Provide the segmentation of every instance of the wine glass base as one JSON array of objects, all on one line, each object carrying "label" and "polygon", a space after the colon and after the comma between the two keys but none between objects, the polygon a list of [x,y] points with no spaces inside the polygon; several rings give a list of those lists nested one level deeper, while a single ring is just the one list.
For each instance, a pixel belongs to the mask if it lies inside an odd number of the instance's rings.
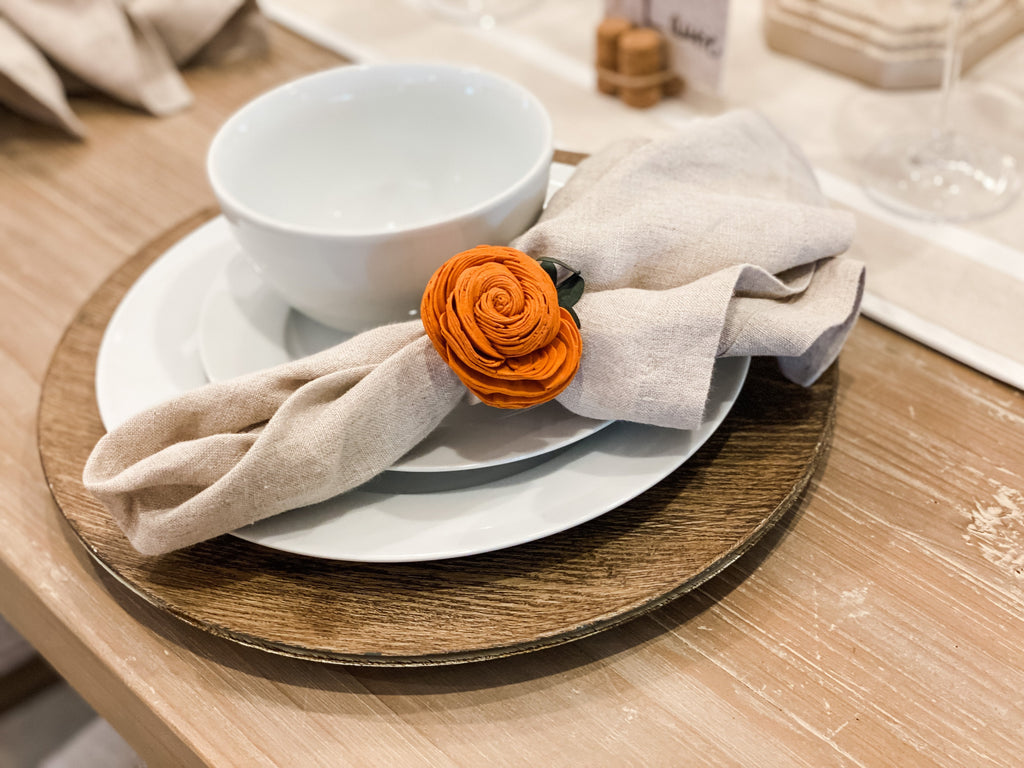
[{"label": "wine glass base", "polygon": [[479,26],[485,29],[491,28],[498,22],[521,14],[540,2],[540,0],[427,0],[426,7],[447,20],[462,24]]},{"label": "wine glass base", "polygon": [[863,185],[869,196],[879,204],[904,216],[939,221],[967,221],[995,214],[1005,209],[1020,191],[1021,179],[1014,158],[988,143],[954,132],[924,132],[887,137],[871,151],[865,160]]}]

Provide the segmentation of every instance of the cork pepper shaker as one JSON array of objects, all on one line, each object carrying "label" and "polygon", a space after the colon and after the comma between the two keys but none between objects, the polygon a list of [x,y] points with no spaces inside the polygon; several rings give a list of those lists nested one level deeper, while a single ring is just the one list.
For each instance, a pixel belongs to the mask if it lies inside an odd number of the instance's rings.
[{"label": "cork pepper shaker", "polygon": [[665,41],[661,33],[654,28],[635,28],[621,33],[618,38],[617,56],[618,70],[621,75],[631,77],[654,76],[655,83],[636,86],[623,86],[619,88],[619,95],[622,101],[631,107],[646,108],[655,105],[661,99],[663,84],[655,77],[666,68]]},{"label": "cork pepper shaker", "polygon": [[597,79],[597,87],[600,92],[611,95],[618,94],[618,86],[610,79],[602,74],[602,69],[612,73],[618,71],[618,48],[620,36],[632,28],[632,23],[627,19],[619,17],[607,17],[598,25],[597,34],[596,53],[598,74]]}]

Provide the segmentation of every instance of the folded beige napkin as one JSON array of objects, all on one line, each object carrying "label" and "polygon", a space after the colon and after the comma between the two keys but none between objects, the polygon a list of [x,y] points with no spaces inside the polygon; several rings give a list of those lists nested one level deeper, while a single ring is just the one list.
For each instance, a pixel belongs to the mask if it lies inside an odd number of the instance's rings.
[{"label": "folded beige napkin", "polygon": [[0,0],[0,103],[32,119],[60,127],[74,135],[82,136],[85,130],[67,103],[66,93],[84,88],[99,91],[124,103],[162,116],[190,105],[192,98],[177,67],[195,60],[226,59],[265,52],[266,38],[254,0],[77,0],[73,2],[41,2],[37,0]]},{"label": "folded beige napkin", "polygon": [[[860,263],[833,258],[847,249],[854,232],[850,215],[827,208],[805,159],[762,116],[737,111],[720,118],[695,121],[670,139],[618,144],[584,162],[534,226],[514,244],[535,258],[554,257],[583,272],[587,289],[577,306],[584,346],[579,372],[558,401],[579,414],[689,429],[701,423],[716,356],[776,355],[784,375],[807,386],[834,360],[857,316],[864,279]],[[418,320],[375,329],[314,356],[230,381],[211,384],[131,418],[99,441],[84,470],[85,486],[104,503],[140,553],[159,554],[202,541],[263,518],[335,496],[366,481],[389,466],[428,434],[466,393],[462,385],[433,348]]]}]

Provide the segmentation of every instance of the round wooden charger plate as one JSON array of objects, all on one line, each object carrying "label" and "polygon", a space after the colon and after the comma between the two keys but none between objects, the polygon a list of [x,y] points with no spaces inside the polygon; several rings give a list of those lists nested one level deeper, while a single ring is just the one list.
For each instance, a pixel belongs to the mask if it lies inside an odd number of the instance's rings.
[{"label": "round wooden charger plate", "polygon": [[805,390],[781,379],[772,361],[754,361],[741,397],[723,425],[691,460],[647,493],[591,522],[533,543],[472,557],[402,565],[335,562],[286,554],[227,536],[160,557],[143,557],[132,548],[104,508],[83,487],[80,474],[92,448],[103,433],[94,391],[95,361],[102,335],[113,310],[143,270],[169,247],[217,212],[206,210],[162,235],[115,272],[85,304],[56,349],[43,385],[39,416],[39,445],[44,471],[58,506],[91,555],[125,585],[157,607],[218,636],[275,653],[336,663],[396,666],[447,664],[511,655],[571,641],[620,624],[688,592],[730,564],[795,503],[825,453],[831,431],[838,375],[835,365],[815,386]]}]

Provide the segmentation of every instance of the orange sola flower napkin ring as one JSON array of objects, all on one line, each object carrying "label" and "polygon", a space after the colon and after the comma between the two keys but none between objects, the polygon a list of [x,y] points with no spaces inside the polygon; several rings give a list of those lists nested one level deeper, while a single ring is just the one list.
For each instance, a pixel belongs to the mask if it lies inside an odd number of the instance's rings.
[{"label": "orange sola flower napkin ring", "polygon": [[578,370],[582,346],[578,322],[570,307],[583,293],[583,280],[576,271],[556,287],[558,268],[551,260],[540,263],[515,248],[481,245],[453,256],[435,272],[425,288],[421,304],[422,325],[436,350],[473,394],[488,405],[511,409],[524,408],[551,400],[567,387]]}]

